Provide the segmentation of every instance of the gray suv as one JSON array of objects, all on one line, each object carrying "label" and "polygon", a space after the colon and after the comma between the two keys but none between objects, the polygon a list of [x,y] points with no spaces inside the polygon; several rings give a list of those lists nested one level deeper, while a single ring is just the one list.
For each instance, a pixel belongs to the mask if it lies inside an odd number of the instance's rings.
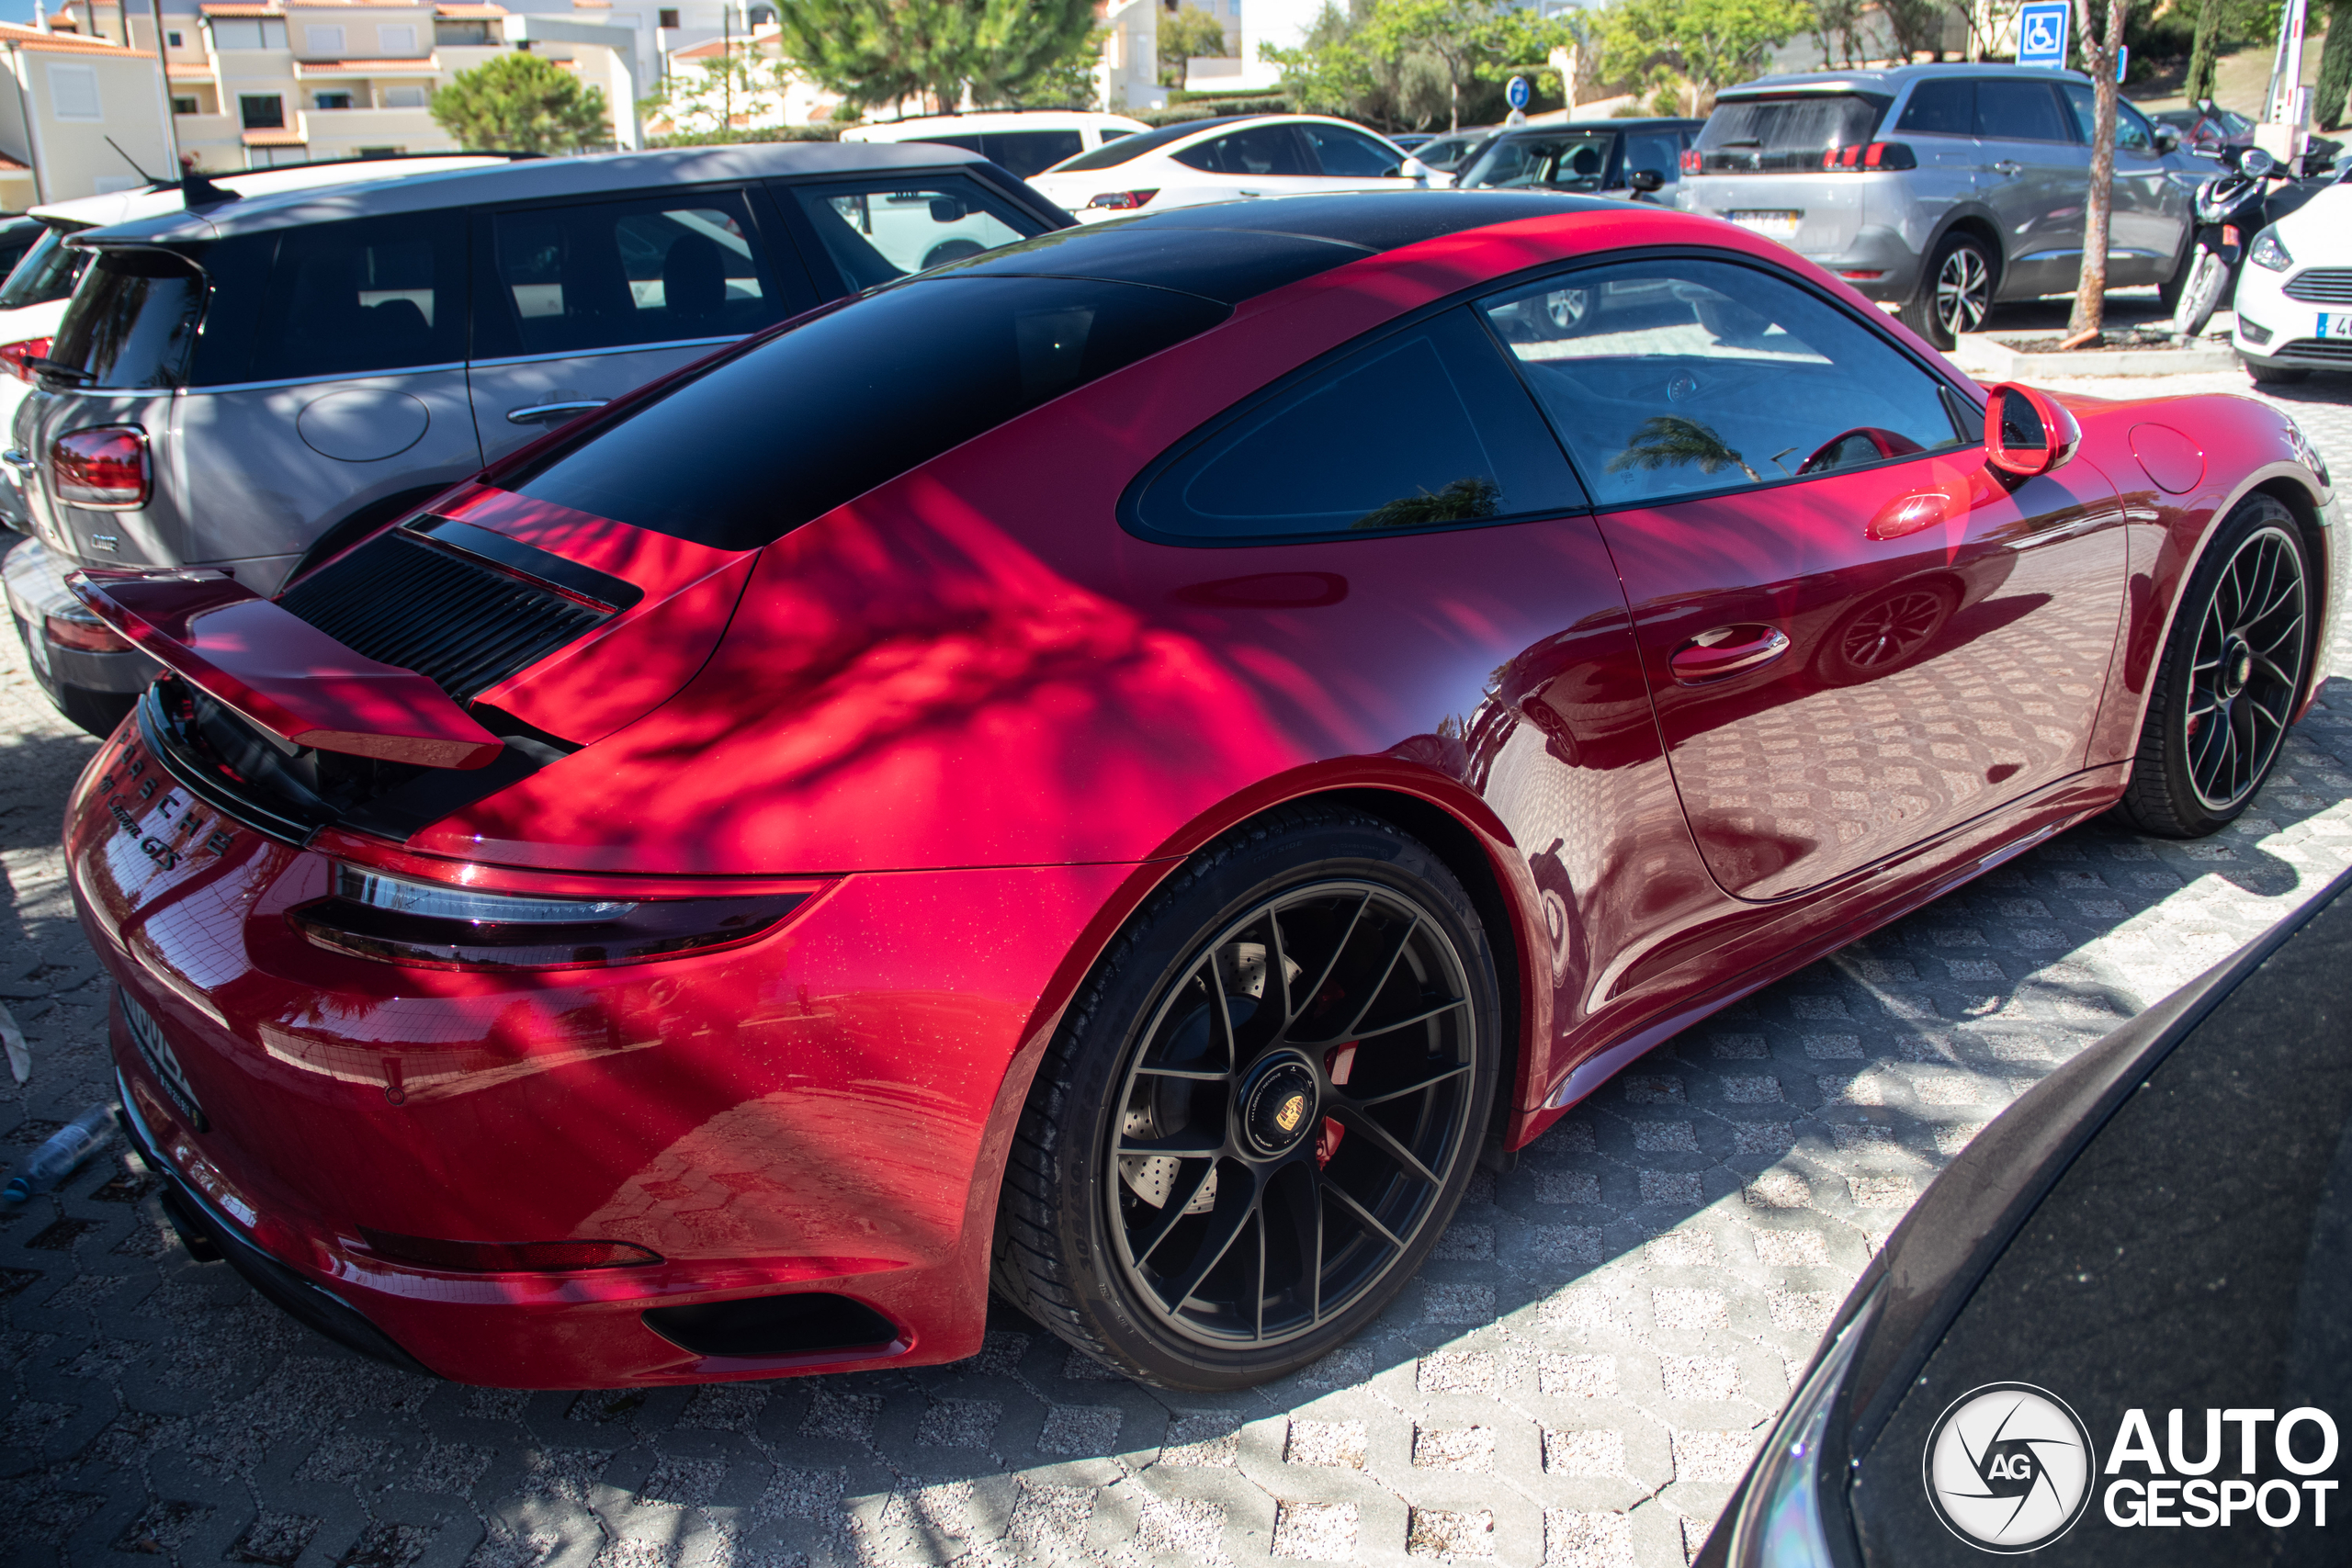
[{"label": "gray suv", "polygon": [[[1680,207],[1745,224],[1782,242],[1874,299],[1898,305],[1904,323],[1939,347],[1952,347],[1956,333],[1978,330],[1991,303],[2073,291],[2081,265],[2093,109],[2092,84],[2078,73],[1990,64],[1916,66],[1769,77],[1724,90],[1685,163]],[[2109,252],[2109,287],[2158,286],[2172,305],[2189,260],[2193,193],[2211,167],[2179,150],[2177,132],[2120,105]]]},{"label": "gray suv", "polygon": [[[63,588],[62,574],[80,567],[220,568],[266,594],[299,570],[565,421],[730,342],[832,299],[1073,222],[1023,182],[972,153],[937,144],[758,144],[545,161],[270,197],[190,202],[190,209],[76,235],[95,254],[16,421],[9,452],[37,536],[11,552],[4,574],[12,614],[44,686],[69,717],[103,734],[127,712],[153,667],[88,616]],[[754,462],[757,453],[680,453],[684,463]]]}]

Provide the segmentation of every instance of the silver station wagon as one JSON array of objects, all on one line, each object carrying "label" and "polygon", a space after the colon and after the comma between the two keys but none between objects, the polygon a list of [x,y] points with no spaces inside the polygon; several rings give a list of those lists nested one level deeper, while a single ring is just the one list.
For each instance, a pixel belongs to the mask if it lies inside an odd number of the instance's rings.
[{"label": "silver station wagon", "polygon": [[153,671],[66,593],[62,575],[80,566],[224,569],[266,595],[298,570],[565,421],[745,335],[831,299],[1073,222],[1021,181],[973,153],[936,144],[802,144],[722,147],[551,160],[275,197],[191,200],[188,209],[75,236],[96,254],[16,420],[10,454],[37,536],[11,552],[6,574],[11,609],[43,684],[70,717],[102,733],[120,718]]},{"label": "silver station wagon", "polygon": [[[1978,330],[1992,303],[2073,291],[2080,271],[2094,88],[2078,72],[1985,64],[1929,65],[1767,77],[1724,91],[1684,164],[1679,206],[1741,223],[1781,241],[1876,300],[1899,306],[1904,323],[1939,347],[1953,347],[1955,333]],[[2177,133],[2121,103],[2117,125],[2109,287],[2158,286],[2169,308],[2186,275],[2195,187],[2212,166],[2179,150]]]}]

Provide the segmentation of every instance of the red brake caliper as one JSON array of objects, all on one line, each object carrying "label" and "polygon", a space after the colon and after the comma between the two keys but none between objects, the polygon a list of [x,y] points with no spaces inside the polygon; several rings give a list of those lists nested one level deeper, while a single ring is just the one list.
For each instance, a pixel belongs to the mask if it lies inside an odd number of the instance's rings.
[{"label": "red brake caliper", "polygon": [[[1349,1081],[1358,1043],[1349,1042],[1330,1048],[1326,1053],[1325,1063],[1327,1074],[1334,1084],[1343,1086]],[[1316,1156],[1319,1168],[1327,1166],[1335,1154],[1345,1134],[1345,1129],[1333,1119],[1327,1117],[1322,1121],[1317,1138]]]}]

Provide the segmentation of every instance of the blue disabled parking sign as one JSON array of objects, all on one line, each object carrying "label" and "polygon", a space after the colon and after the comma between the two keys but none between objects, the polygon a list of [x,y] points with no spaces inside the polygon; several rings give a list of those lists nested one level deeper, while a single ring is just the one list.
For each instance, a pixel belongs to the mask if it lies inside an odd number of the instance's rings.
[{"label": "blue disabled parking sign", "polygon": [[2019,39],[2018,62],[2020,65],[2063,68],[2065,60],[2070,8],[2065,3],[2039,3],[2024,6],[2019,14]]}]

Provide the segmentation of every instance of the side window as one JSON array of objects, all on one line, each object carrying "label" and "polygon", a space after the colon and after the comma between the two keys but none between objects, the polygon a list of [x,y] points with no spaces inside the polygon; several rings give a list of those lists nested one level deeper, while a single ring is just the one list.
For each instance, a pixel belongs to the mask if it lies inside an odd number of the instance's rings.
[{"label": "side window", "polygon": [[1515,357],[1598,505],[1621,507],[1828,472],[1962,444],[1936,379],[1869,327],[1805,291],[1756,269],[1707,260],[1662,258],[1580,270],[1488,299],[1479,306]]},{"label": "side window", "polygon": [[1896,128],[1896,134],[1929,134],[1969,136],[1974,135],[1977,82],[1973,79],[1930,79],[1917,82]]},{"label": "side window", "polygon": [[1465,524],[1581,509],[1584,503],[1560,452],[1493,342],[1465,308],[1387,335],[1255,403],[1201,438],[1148,481],[1132,509],[1132,522],[1147,536],[1205,543],[1240,544]]},{"label": "side window", "polygon": [[[242,367],[212,368],[209,344],[199,358],[207,380],[259,381],[359,375],[461,362],[465,356],[466,293],[464,219],[457,212],[436,212],[305,226],[283,231],[250,337],[250,357]],[[246,290],[261,279],[244,276],[250,263],[232,280],[225,264],[214,268],[223,297]]]},{"label": "side window", "polygon": [[[2156,155],[2153,130],[2148,122],[2131,104],[2119,100],[2115,143],[2118,149],[2153,157]],[[2063,86],[2080,140],[2086,145],[2092,141],[2097,107],[2093,89],[2086,85],[2069,82]]]},{"label": "side window", "polygon": [[773,322],[809,300],[785,298],[755,243],[741,192],[697,192],[669,197],[499,212],[490,218],[490,276],[476,307],[475,357],[593,350],[629,344],[739,336]]},{"label": "side window", "polygon": [[1678,183],[1681,138],[1673,131],[1632,133],[1625,138],[1621,183],[1628,181],[1634,173],[1645,170],[1656,171],[1668,184]]},{"label": "side window", "polygon": [[1976,82],[1975,136],[1990,140],[2065,142],[2075,139],[2060,116],[2059,106],[2048,83],[1989,77]]},{"label": "side window", "polygon": [[988,133],[980,138],[982,155],[1023,180],[1084,150],[1080,133],[1074,130]]},{"label": "side window", "polygon": [[1290,125],[1259,125],[1229,133],[1171,155],[1179,162],[1205,172],[1246,177],[1294,176],[1312,175],[1300,141]]},{"label": "side window", "polygon": [[1299,127],[1317,155],[1323,175],[1336,177],[1379,177],[1387,175],[1399,166],[1401,159],[1366,135],[1334,125],[1306,124]]},{"label": "side window", "polygon": [[781,186],[777,195],[798,210],[840,275],[843,292],[856,292],[1044,231],[1042,221],[962,178],[937,178],[896,185],[881,180],[828,182]]}]

